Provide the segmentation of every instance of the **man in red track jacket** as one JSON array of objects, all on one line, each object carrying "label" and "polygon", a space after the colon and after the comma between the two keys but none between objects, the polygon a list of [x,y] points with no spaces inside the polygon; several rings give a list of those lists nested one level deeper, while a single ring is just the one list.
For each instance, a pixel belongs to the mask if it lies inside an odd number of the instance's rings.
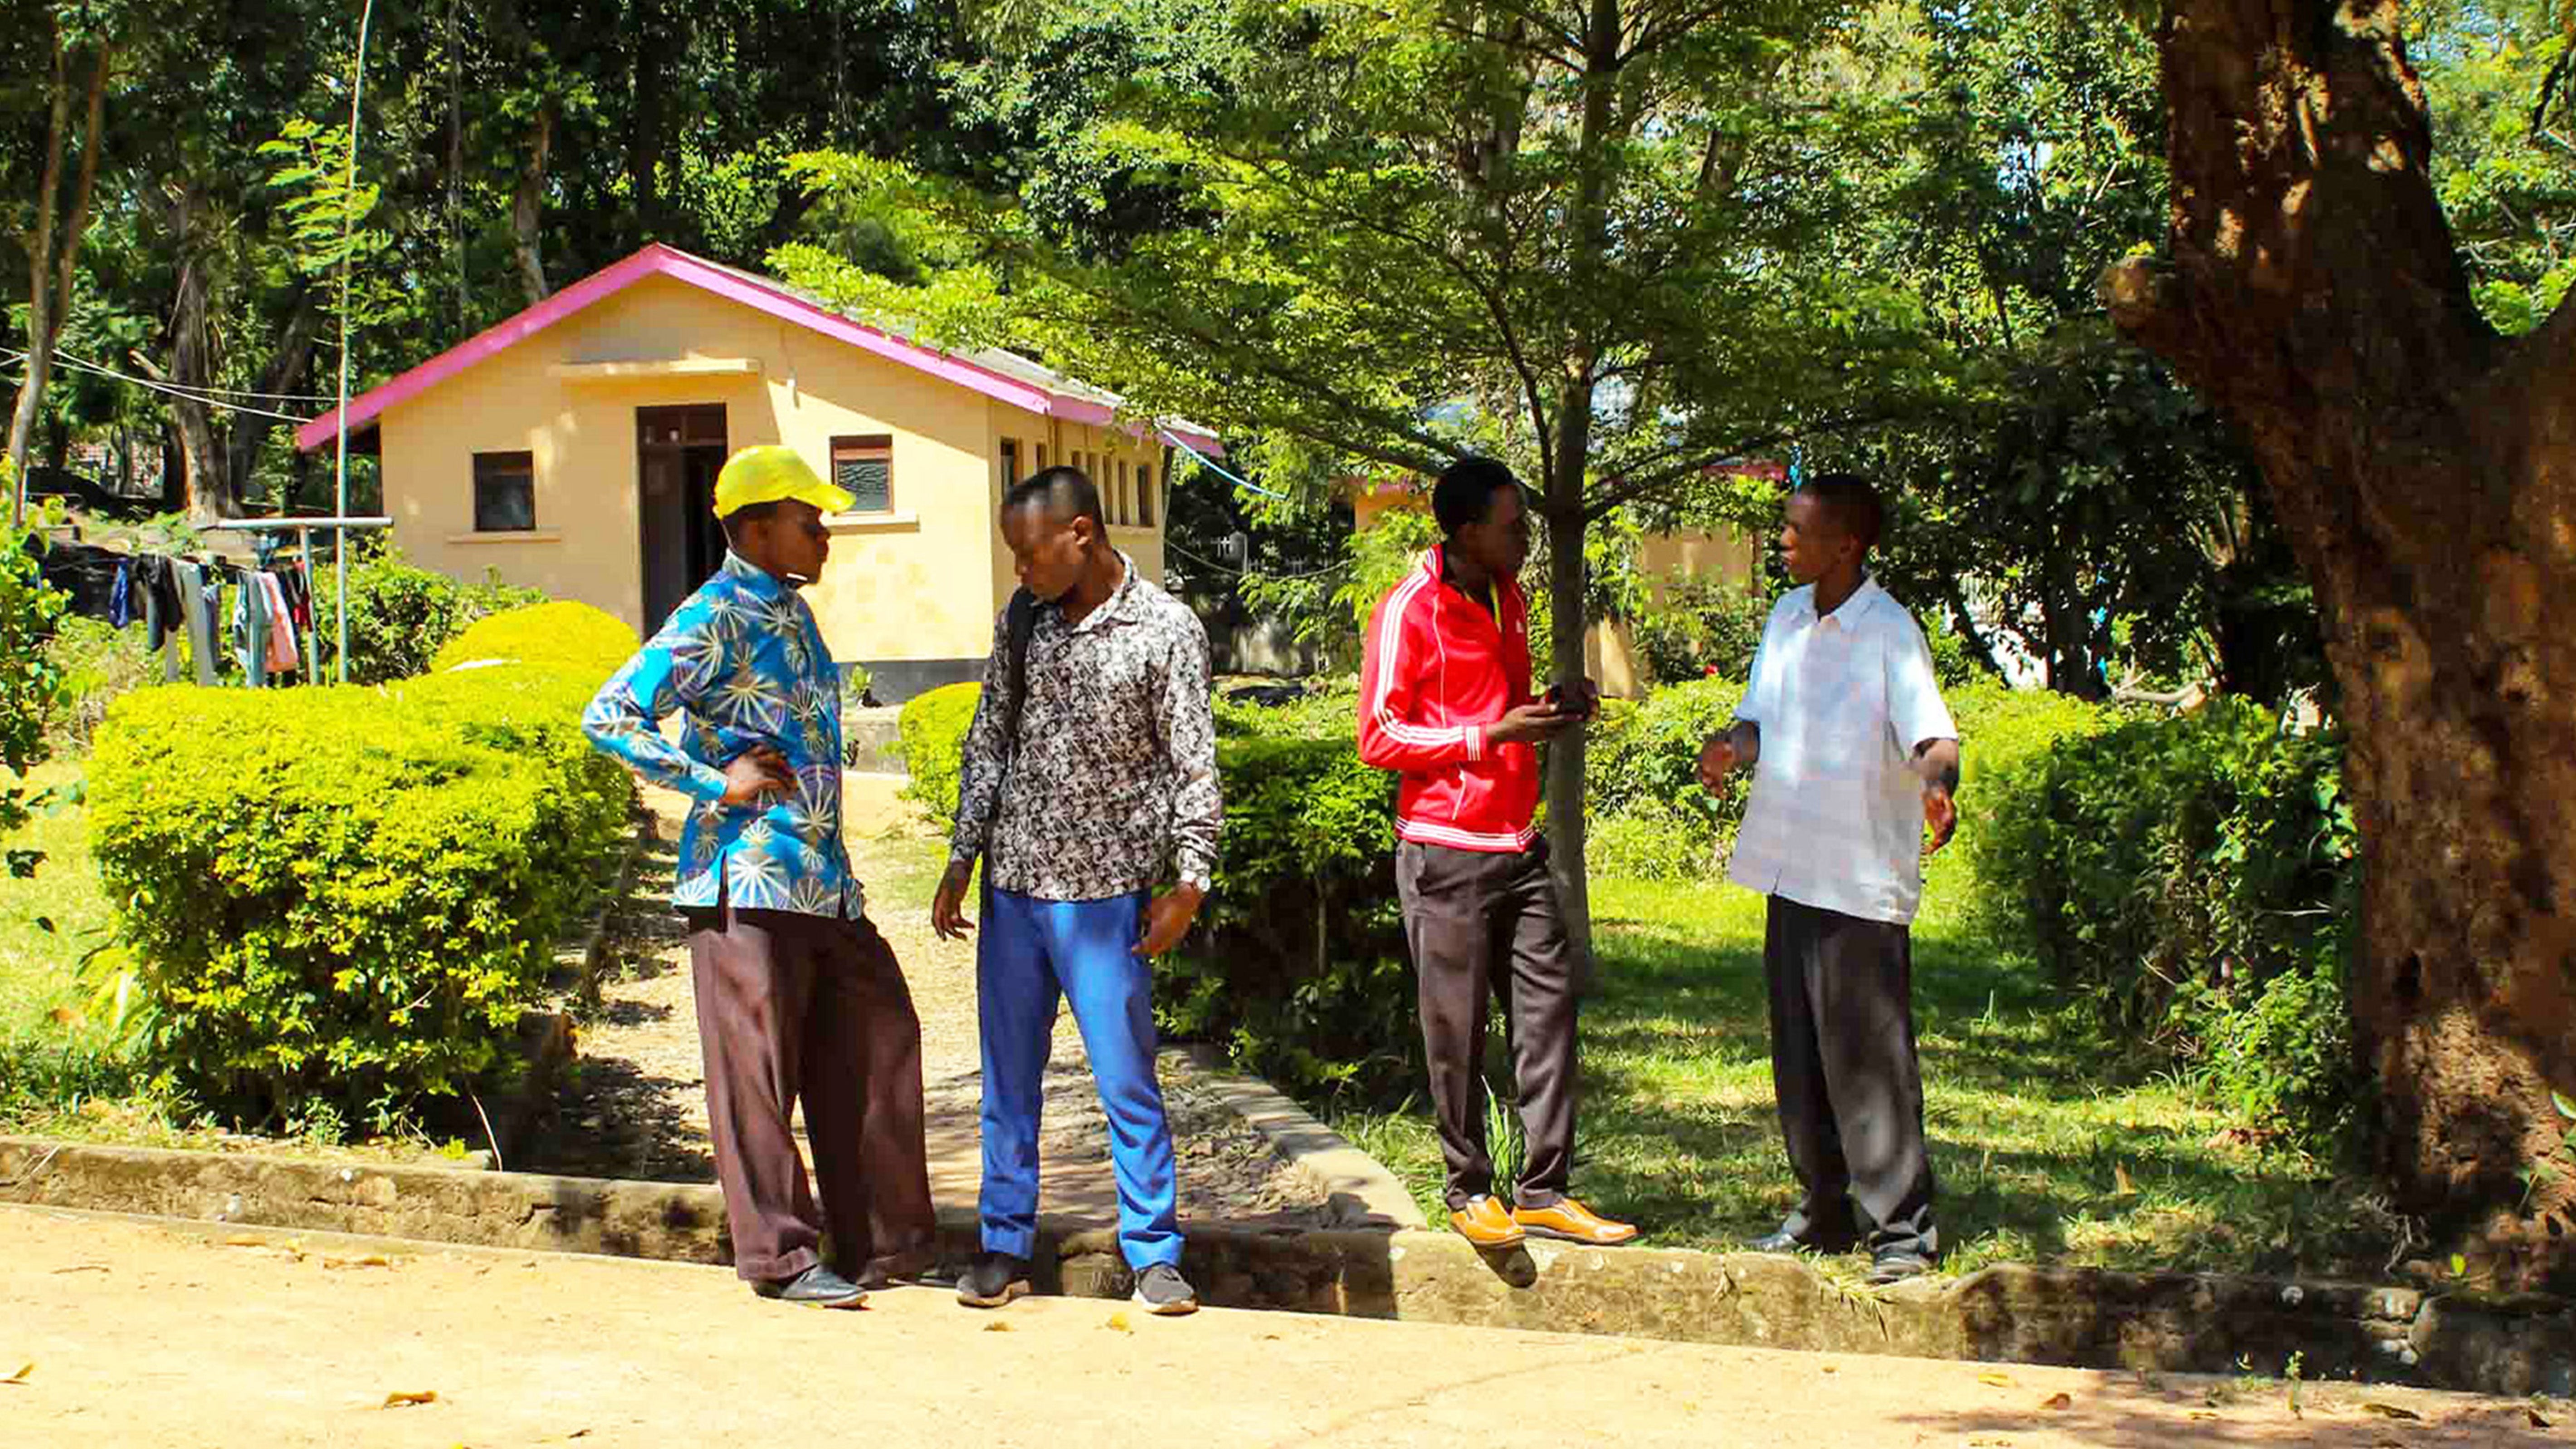
[{"label": "man in red track jacket", "polygon": [[[1365,636],[1357,745],[1369,765],[1400,772],[1397,879],[1411,949],[1454,1230],[1481,1248],[1509,1248],[1528,1234],[1599,1245],[1626,1243],[1637,1229],[1601,1218],[1566,1193],[1575,1120],[1576,966],[1549,871],[1547,842],[1532,827],[1540,790],[1535,742],[1581,724],[1597,702],[1588,681],[1570,701],[1533,697],[1525,605],[1517,580],[1529,553],[1530,526],[1521,485],[1501,462],[1470,457],[1443,470],[1432,503],[1445,541],[1377,606]],[[1492,974],[1508,970],[1506,995],[1527,1153],[1512,1208],[1495,1199],[1480,1077]]]}]

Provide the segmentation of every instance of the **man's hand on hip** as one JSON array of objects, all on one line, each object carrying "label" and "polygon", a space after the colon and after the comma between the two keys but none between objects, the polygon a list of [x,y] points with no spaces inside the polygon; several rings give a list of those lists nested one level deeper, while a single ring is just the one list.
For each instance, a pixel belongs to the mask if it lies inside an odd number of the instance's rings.
[{"label": "man's hand on hip", "polygon": [[791,794],[797,789],[793,773],[783,756],[773,748],[761,744],[730,760],[725,770],[726,788],[719,803],[736,808],[759,806],[770,796]]},{"label": "man's hand on hip", "polygon": [[1198,886],[1183,884],[1155,897],[1148,907],[1146,931],[1133,953],[1148,958],[1159,956],[1176,946],[1191,926],[1204,897]]},{"label": "man's hand on hip", "polygon": [[931,911],[933,929],[941,939],[964,940],[975,923],[963,913],[962,904],[973,875],[974,865],[971,860],[953,861],[944,874],[936,891]]}]

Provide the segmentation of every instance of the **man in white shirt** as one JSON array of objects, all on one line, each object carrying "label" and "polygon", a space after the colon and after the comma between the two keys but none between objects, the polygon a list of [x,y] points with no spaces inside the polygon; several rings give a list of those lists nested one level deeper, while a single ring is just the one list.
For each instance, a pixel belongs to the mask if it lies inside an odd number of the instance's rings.
[{"label": "man in white shirt", "polygon": [[1806,1196],[1778,1230],[1752,1244],[1758,1251],[1841,1250],[1855,1243],[1865,1220],[1876,1284],[1927,1272],[1939,1255],[1911,1000],[1910,922],[1920,901],[1922,856],[1946,844],[1956,826],[1957,729],[1938,691],[1928,644],[1916,621],[1866,574],[1866,557],[1883,527],[1883,504],[1867,480],[1842,474],[1817,477],[1791,494],[1778,546],[1795,588],[1771,612],[1734,724],[1703,744],[1698,774],[1712,794],[1738,765],[1756,772],[1728,870],[1731,881],[1769,896],[1765,949],[1775,1090],[1789,1156]]}]

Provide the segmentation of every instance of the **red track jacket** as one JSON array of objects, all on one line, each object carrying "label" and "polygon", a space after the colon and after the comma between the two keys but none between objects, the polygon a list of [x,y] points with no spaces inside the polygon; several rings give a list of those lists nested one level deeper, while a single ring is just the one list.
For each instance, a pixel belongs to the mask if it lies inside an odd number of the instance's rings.
[{"label": "red track jacket", "polygon": [[1498,580],[1499,616],[1442,579],[1442,550],[1433,548],[1423,569],[1409,576],[1378,604],[1365,635],[1358,723],[1358,752],[1370,766],[1401,772],[1397,832],[1401,839],[1471,851],[1516,852],[1531,845],[1540,787],[1535,746],[1524,741],[1488,746],[1485,730],[1511,709],[1533,701],[1525,602],[1515,580]]}]

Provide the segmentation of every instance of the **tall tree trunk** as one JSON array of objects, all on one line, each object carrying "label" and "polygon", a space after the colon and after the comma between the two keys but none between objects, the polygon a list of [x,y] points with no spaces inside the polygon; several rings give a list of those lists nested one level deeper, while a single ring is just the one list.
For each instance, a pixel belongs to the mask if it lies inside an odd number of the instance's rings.
[{"label": "tall tree trunk", "polygon": [[2576,302],[2521,342],[2501,340],[2481,318],[2428,177],[2430,127],[2392,0],[2168,0],[2159,33],[2174,198],[2169,262],[2124,261],[2101,284],[2115,320],[2239,423],[2263,466],[2282,526],[2316,591],[2349,739],[2345,780],[2367,848],[2362,927],[2348,987],[2358,1048],[2380,1084],[2382,1164],[2403,1208],[2468,1237],[2505,1283],[2576,1282],[2576,1176],[2562,1173],[2522,1203],[2522,1174],[2559,1143],[2550,1089],[2576,1092],[2576,760]]},{"label": "tall tree trunk", "polygon": [[[164,195],[164,209],[179,267],[169,326],[172,350],[166,371],[135,352],[136,360],[156,379],[182,388],[204,389],[210,380],[206,262],[201,253],[198,220],[201,201],[187,182],[177,182]],[[207,405],[190,397],[174,396],[167,399],[182,450],[188,516],[201,524],[241,514],[239,498],[224,472],[225,458],[215,436]]]},{"label": "tall tree trunk", "polygon": [[514,251],[529,306],[544,301],[551,289],[544,270],[541,247],[542,202],[554,119],[554,107],[550,100],[538,107],[529,152],[521,171],[514,198],[512,215]]},{"label": "tall tree trunk", "polygon": [[[1585,499],[1598,361],[1588,348],[1577,348],[1558,387],[1554,428],[1535,418],[1543,446],[1552,444],[1545,473],[1545,515],[1550,546],[1551,643],[1555,681],[1571,686],[1585,678],[1586,601],[1584,547],[1587,518]],[[1609,148],[1616,142],[1613,108],[1621,33],[1619,0],[1592,0],[1586,32],[1586,68],[1577,156],[1582,172],[1573,213],[1571,270],[1580,291],[1598,269],[1608,247]],[[1582,730],[1561,734],[1547,752],[1546,804],[1552,870],[1565,923],[1587,991],[1596,978],[1586,862],[1585,743]]]},{"label": "tall tree trunk", "polygon": [[[254,388],[261,393],[278,394],[292,390],[302,379],[310,361],[321,316],[320,306],[311,289],[298,285],[295,308]],[[246,496],[261,453],[280,420],[252,413],[234,412],[224,433],[225,473],[235,496]],[[253,406],[275,411],[276,403],[256,399]]]},{"label": "tall tree trunk", "polygon": [[[24,480],[30,441],[51,365],[53,255],[57,198],[69,116],[69,96],[64,83],[65,58],[58,24],[52,38],[51,100],[45,160],[33,226],[26,236],[31,281],[25,378],[14,407],[8,442],[8,456],[14,475]],[[19,503],[23,505],[24,481],[15,492]]]}]

